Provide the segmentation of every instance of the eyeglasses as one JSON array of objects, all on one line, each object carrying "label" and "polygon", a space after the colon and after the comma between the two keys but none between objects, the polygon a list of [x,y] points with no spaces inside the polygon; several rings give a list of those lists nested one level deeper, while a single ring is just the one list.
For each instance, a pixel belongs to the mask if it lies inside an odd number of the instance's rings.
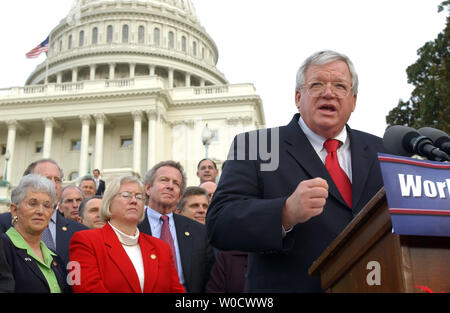
[{"label": "eyeglasses", "polygon": [[115,194],[118,195],[123,199],[129,201],[131,201],[134,195],[137,201],[142,202],[144,202],[145,198],[145,196],[144,195],[140,193],[134,194],[130,192],[126,191],[122,192]]},{"label": "eyeglasses", "polygon": [[29,209],[35,210],[41,207],[46,210],[53,210],[53,203],[50,201],[45,201],[41,203],[38,201],[34,199],[32,199],[25,202],[26,207]]},{"label": "eyeglasses", "polygon": [[329,82],[314,81],[303,85],[307,88],[307,93],[312,97],[319,97],[326,92],[328,86],[328,82],[331,86],[330,90],[337,98],[342,99],[348,96],[352,88],[352,86],[344,82]]}]

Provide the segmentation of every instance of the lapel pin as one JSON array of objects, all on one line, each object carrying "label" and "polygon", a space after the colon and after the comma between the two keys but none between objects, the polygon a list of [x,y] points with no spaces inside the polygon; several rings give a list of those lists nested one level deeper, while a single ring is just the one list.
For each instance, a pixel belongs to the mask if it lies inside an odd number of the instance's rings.
[{"label": "lapel pin", "polygon": [[53,262],[53,266],[56,267],[57,265],[57,264],[54,260]]},{"label": "lapel pin", "polygon": [[32,261],[31,258],[27,257],[24,259],[24,260],[28,262],[31,262]]},{"label": "lapel pin", "polygon": [[189,232],[185,232],[185,236],[188,237],[190,236],[190,233]]},{"label": "lapel pin", "polygon": [[67,231],[67,227],[65,226],[63,226],[62,229],[64,232]]},{"label": "lapel pin", "polygon": [[151,254],[150,256],[152,260],[155,260],[157,258],[155,254]]}]

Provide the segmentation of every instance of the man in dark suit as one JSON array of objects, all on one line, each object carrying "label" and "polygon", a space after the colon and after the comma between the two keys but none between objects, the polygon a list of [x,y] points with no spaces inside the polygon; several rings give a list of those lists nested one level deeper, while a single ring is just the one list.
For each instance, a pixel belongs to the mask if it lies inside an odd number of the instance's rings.
[{"label": "man in dark suit", "polygon": [[[87,227],[77,222],[64,218],[57,208],[54,212],[46,232],[51,234],[51,236],[43,237],[43,241],[49,248],[53,250],[67,263],[69,260],[69,244],[71,237],[76,231],[88,229]],[[56,190],[56,198],[58,202],[61,195],[63,172],[55,161],[51,159],[41,159],[30,164],[24,172],[23,176],[33,173],[46,177],[53,182]],[[5,232],[12,226],[11,221],[11,213],[6,213],[0,214],[0,228],[1,232]]]},{"label": "man in dark suit", "polygon": [[[206,234],[206,229],[204,225],[184,216],[173,213],[186,187],[186,180],[182,166],[178,162],[170,161],[166,161],[157,164],[145,175],[145,187],[149,202],[146,212],[144,221],[139,226],[139,230],[145,233],[167,241],[171,247],[175,265],[177,269],[180,282],[184,285],[187,292],[194,293],[203,292],[209,278],[209,274],[214,260],[214,254],[211,246],[209,245]],[[170,238],[167,238],[167,234],[170,229]],[[165,221],[165,217],[169,218]]]},{"label": "man in dark suit", "polygon": [[247,263],[248,253],[240,251],[235,251],[222,251],[217,254],[216,261],[211,270],[210,278],[206,286],[206,293],[243,293],[245,285],[245,278],[247,270]]},{"label": "man in dark suit", "polygon": [[249,251],[246,290],[250,292],[321,292],[320,278],[308,276],[308,268],[383,185],[376,153],[384,150],[381,138],[352,129],[346,124],[356,105],[358,79],[352,63],[346,56],[332,51],[323,51],[310,56],[298,70],[295,101],[299,111],[287,126],[237,135],[233,143],[218,186],[207,214],[207,230],[211,244],[219,249]]},{"label": "man in dark suit", "polygon": [[6,260],[5,255],[3,244],[3,239],[2,241],[0,237],[0,293],[14,292],[15,282],[12,274],[11,269]]},{"label": "man in dark suit", "polygon": [[105,190],[105,181],[100,178],[100,170],[98,169],[94,169],[93,174],[97,189],[95,195],[103,195],[103,194]]}]

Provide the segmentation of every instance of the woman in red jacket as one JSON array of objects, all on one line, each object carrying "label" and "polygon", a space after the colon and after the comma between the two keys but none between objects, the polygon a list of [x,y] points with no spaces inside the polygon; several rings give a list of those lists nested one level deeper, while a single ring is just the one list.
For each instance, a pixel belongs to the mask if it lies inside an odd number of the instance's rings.
[{"label": "woman in red jacket", "polygon": [[135,293],[146,293],[153,292],[160,293],[185,292],[184,288],[180,283],[173,261],[169,245],[158,239],[139,232],[137,226],[144,217],[144,205],[145,199],[144,186],[140,180],[132,176],[127,176],[114,179],[105,191],[100,212],[100,217],[107,222],[103,228],[77,232],[73,236],[70,243],[70,260],[78,263],[81,269],[80,278],[72,287],[74,292],[80,292]]}]

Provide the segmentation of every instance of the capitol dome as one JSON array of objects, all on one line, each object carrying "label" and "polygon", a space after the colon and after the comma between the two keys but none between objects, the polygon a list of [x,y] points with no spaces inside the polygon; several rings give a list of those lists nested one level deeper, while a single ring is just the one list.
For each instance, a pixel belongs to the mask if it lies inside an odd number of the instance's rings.
[{"label": "capitol dome", "polygon": [[[77,184],[77,179],[99,168],[107,185],[115,177],[122,175],[135,175],[143,178],[147,171],[160,161],[175,160],[183,165],[187,178],[187,185],[198,185],[197,168],[198,161],[206,157],[212,159],[220,169],[227,157],[230,145],[237,134],[254,130],[266,124],[261,99],[252,83],[229,84],[224,76],[216,67],[218,56],[217,46],[199,22],[192,1],[188,0],[77,0],[65,18],[49,33],[49,49],[46,60],[37,66],[27,79],[26,85],[0,89],[0,172],[13,186],[19,182],[24,169],[31,163],[41,158],[50,158],[56,161],[65,174],[63,184]],[[211,135],[206,141],[203,135],[206,128]],[[0,213],[3,202],[0,198]]]},{"label": "capitol dome", "polygon": [[198,21],[192,1],[188,0],[77,0],[69,13],[50,33],[50,43],[47,61],[39,65],[27,79],[26,85],[36,85],[48,83],[71,83],[97,79],[110,80],[141,76],[156,75],[166,81],[168,88],[219,85],[227,84],[226,78],[216,67],[218,56],[217,46]]}]

